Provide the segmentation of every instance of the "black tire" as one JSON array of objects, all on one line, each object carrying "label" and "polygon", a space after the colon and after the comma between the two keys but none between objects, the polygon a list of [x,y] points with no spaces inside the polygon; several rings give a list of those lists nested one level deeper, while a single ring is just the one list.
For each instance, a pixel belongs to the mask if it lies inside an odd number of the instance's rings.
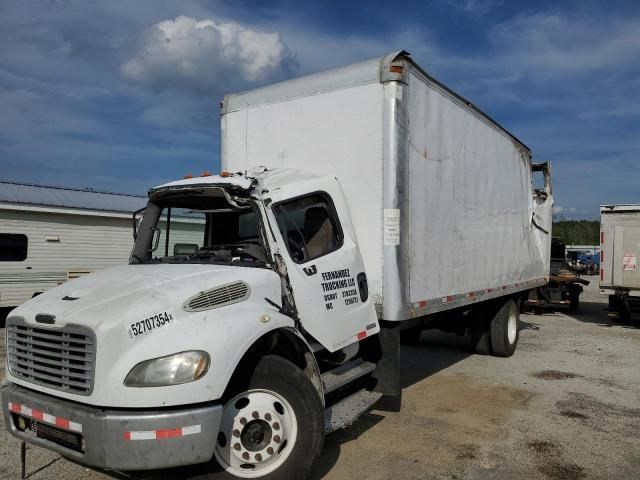
[{"label": "black tire", "polygon": [[489,330],[489,324],[485,318],[475,318],[470,328],[471,342],[472,348],[475,353],[482,355],[489,355],[492,353],[491,348],[491,342]]},{"label": "black tire", "polygon": [[572,292],[569,296],[570,305],[569,310],[573,312],[574,312],[578,311],[580,302],[579,297],[579,293],[574,293]]},{"label": "black tire", "polygon": [[[306,479],[310,474],[314,465],[321,454],[324,438],[324,410],[318,393],[308,378],[299,368],[289,361],[281,357],[273,355],[268,355],[260,359],[245,387],[241,388],[236,387],[236,395],[231,395],[232,399],[224,407],[229,408],[231,402],[238,403],[238,397],[247,392],[258,390],[263,390],[276,393],[287,401],[295,414],[295,418],[297,425],[297,433],[293,447],[285,461],[275,470],[262,476],[254,477],[263,480],[275,480]],[[226,470],[212,477],[216,479],[237,479],[242,477],[234,475],[232,471]],[[227,438],[232,438],[230,432],[220,432]],[[246,424],[248,427],[253,421]]]},{"label": "black tire", "polygon": [[503,357],[508,357],[512,356],[516,349],[519,338],[519,324],[520,318],[518,304],[512,299],[507,299],[496,312],[490,322],[490,332],[492,352],[494,356]]}]

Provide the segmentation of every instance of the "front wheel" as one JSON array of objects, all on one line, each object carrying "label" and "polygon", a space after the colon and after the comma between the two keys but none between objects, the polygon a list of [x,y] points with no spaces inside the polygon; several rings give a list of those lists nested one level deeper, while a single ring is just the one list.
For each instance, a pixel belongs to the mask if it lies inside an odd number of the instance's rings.
[{"label": "front wheel", "polygon": [[301,370],[283,357],[268,355],[260,360],[246,385],[225,404],[219,433],[214,452],[216,460],[224,470],[227,478],[256,478],[270,480],[307,478],[321,451],[324,437],[323,408],[318,394],[309,380]]}]

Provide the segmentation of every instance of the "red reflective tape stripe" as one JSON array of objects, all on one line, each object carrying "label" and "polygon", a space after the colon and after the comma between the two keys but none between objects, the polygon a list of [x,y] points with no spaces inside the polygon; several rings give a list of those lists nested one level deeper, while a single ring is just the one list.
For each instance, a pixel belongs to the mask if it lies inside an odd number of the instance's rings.
[{"label": "red reflective tape stripe", "polygon": [[16,403],[11,403],[10,406],[10,410],[15,413],[20,413],[21,411],[21,405]]},{"label": "red reflective tape stripe", "polygon": [[366,331],[362,331],[357,334],[357,339],[359,340],[364,339],[367,335]]},{"label": "red reflective tape stripe", "polygon": [[42,422],[43,418],[44,412],[34,409],[32,409],[32,418],[36,419],[37,420],[41,420]]},{"label": "red reflective tape stripe", "polygon": [[485,291],[488,293],[492,292],[492,290],[493,289],[489,288]]},{"label": "red reflective tape stripe", "polygon": [[131,440],[131,432],[124,432],[124,440],[129,441]]},{"label": "red reflective tape stripe", "polygon": [[604,253],[602,250],[600,253],[600,263],[603,263],[604,259]]},{"label": "red reflective tape stripe", "polygon": [[474,297],[475,295],[475,293],[474,292],[470,292],[468,295],[470,296],[468,297]]},{"label": "red reflective tape stripe", "polygon": [[604,242],[604,233],[602,230],[600,233],[600,243],[603,244]]},{"label": "red reflective tape stripe", "polygon": [[177,429],[157,430],[156,431],[156,439],[164,439],[169,438],[178,437],[182,436],[182,429],[180,428],[175,428]]},{"label": "red reflective tape stripe", "polygon": [[418,302],[418,307],[421,308],[425,308],[427,305],[427,301],[425,300]]},{"label": "red reflective tape stripe", "polygon": [[604,271],[601,265],[600,272],[600,280],[603,281],[604,279]]},{"label": "red reflective tape stripe", "polygon": [[69,422],[68,420],[56,417],[56,422],[55,420],[56,426],[57,426],[64,429],[69,429]]},{"label": "red reflective tape stripe", "polygon": [[446,302],[450,302],[453,301],[453,296],[447,296],[446,298]]}]

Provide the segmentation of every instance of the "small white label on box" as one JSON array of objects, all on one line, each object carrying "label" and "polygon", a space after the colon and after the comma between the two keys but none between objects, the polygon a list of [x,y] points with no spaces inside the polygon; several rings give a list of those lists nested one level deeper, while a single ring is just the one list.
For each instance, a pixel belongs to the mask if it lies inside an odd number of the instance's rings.
[{"label": "small white label on box", "polygon": [[400,209],[384,209],[383,216],[383,237],[384,245],[396,246],[400,244]]}]

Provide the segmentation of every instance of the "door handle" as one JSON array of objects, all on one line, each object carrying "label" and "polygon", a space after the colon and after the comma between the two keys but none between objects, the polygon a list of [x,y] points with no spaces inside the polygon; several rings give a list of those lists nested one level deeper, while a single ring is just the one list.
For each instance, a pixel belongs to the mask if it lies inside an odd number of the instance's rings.
[{"label": "door handle", "polygon": [[357,274],[357,282],[359,290],[361,301],[363,303],[367,301],[369,293],[368,290],[368,284],[366,274],[364,272]]}]

